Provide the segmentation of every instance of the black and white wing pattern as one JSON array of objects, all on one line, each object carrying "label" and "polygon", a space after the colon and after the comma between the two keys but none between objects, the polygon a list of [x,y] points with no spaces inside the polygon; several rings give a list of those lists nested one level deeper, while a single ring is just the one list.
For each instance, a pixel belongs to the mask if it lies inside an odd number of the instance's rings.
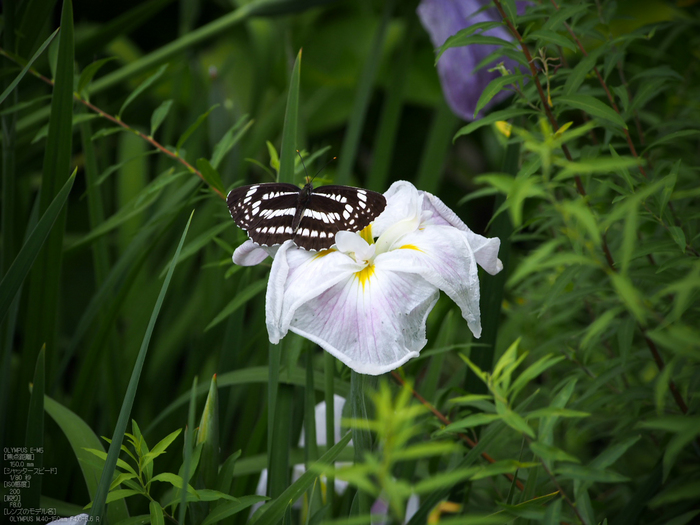
[{"label": "black and white wing pattern", "polygon": [[265,246],[280,245],[291,238],[298,246],[307,250],[316,251],[330,248],[338,231],[359,231],[371,223],[386,207],[385,197],[379,193],[364,189],[337,185],[322,186],[315,190],[309,182],[301,189],[290,183],[260,183],[234,189],[227,195],[227,203],[232,217],[238,226],[244,230],[255,243]]}]

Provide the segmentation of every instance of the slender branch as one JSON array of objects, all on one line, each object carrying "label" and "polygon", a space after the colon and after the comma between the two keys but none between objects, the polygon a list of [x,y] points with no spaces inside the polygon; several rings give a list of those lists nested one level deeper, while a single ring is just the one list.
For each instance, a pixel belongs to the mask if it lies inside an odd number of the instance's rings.
[{"label": "slender branch", "polygon": [[[396,371],[392,371],[392,375],[396,381],[404,387],[408,387],[416,399],[433,413],[443,424],[448,425],[452,422],[438,410],[429,402],[424,398],[412,387],[407,385],[401,377]],[[466,434],[458,433],[458,436],[472,448],[477,446],[478,442],[468,437]],[[490,463],[495,463],[495,459],[485,452],[481,452],[481,456]],[[520,491],[524,491],[524,486],[520,480],[516,480],[516,485]],[[512,474],[504,474],[512,482],[514,478]]]},{"label": "slender branch", "polygon": [[[169,150],[155,140],[151,137],[131,127],[118,118],[111,115],[102,110],[81,97],[76,93],[73,94],[74,99],[102,117],[123,128],[135,134],[159,150],[184,166],[191,172],[198,176],[204,182],[209,185],[199,170],[198,170],[183,158]],[[52,87],[55,85],[54,81],[46,77],[31,67],[28,72]],[[14,62],[18,63],[13,57],[0,48],[0,53]],[[216,188],[209,186],[213,191],[219,195],[222,199],[226,198],[224,194]]]}]

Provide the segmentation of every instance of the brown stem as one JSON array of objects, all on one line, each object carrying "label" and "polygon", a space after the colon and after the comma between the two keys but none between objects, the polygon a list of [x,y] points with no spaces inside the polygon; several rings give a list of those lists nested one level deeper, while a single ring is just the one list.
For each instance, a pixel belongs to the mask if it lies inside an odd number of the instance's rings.
[{"label": "brown stem", "polygon": [[[200,172],[183,158],[177,154],[170,151],[152,138],[137,130],[129,126],[124,122],[100,109],[81,97],[76,93],[73,94],[74,99],[81,103],[94,112],[106,119],[137,135],[165,154],[186,167],[191,172],[198,176],[204,182],[209,185]],[[29,72],[36,77],[52,87],[55,85],[54,81],[44,76],[30,67]],[[0,53],[16,63],[15,59],[0,48]],[[224,194],[216,188],[210,186],[222,199],[226,198]]]},{"label": "brown stem", "polygon": [[[443,424],[448,425],[452,422],[438,410],[429,402],[416,391],[412,387],[408,387],[416,399],[433,413]],[[477,447],[478,441],[473,440],[463,433],[458,433],[458,436],[472,448]],[[396,371],[392,371],[392,375],[396,381],[404,387],[407,387],[407,385]],[[485,452],[481,452],[481,456],[490,463],[495,463],[495,459]],[[524,486],[520,480],[516,480],[516,485],[520,491],[524,491]],[[506,477],[512,482],[514,478],[512,474],[505,474]]]}]

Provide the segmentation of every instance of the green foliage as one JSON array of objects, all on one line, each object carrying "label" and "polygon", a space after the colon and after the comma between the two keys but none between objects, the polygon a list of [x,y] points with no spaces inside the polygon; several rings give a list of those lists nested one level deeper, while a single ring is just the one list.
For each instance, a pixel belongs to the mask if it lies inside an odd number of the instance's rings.
[{"label": "green foliage", "polygon": [[[75,514],[87,505],[108,523],[257,524],[366,523],[385,506],[390,523],[461,523],[686,524],[698,519],[700,420],[700,222],[699,201],[700,87],[698,15],[687,2],[531,2],[521,17],[513,0],[493,2],[506,17],[470,25],[435,48],[415,17],[416,4],[395,1],[263,0],[227,2],[158,0],[114,6],[106,22],[82,1],[25,0],[3,2],[1,53],[2,187],[0,253],[0,438],[4,447],[44,447],[35,465],[58,470],[21,494],[23,503]],[[480,276],[483,337],[474,341],[459,311],[443,297],[428,317],[427,347],[392,376],[373,381],[355,374],[313,344],[291,333],[278,347],[267,342],[264,295],[270,260],[250,269],[232,265],[231,254],[246,238],[230,220],[223,198],[232,186],[277,180],[298,184],[337,154],[315,182],[351,184],[382,191],[401,178],[437,195],[477,232],[501,237],[502,274]],[[448,58],[451,47],[468,51],[488,46],[491,57],[465,69],[493,75],[471,91],[479,121],[460,122],[444,99],[435,65]],[[335,433],[333,395],[348,399],[342,416],[353,432]],[[260,472],[268,468],[267,493],[256,494]],[[325,423],[314,406],[327,402]]]}]

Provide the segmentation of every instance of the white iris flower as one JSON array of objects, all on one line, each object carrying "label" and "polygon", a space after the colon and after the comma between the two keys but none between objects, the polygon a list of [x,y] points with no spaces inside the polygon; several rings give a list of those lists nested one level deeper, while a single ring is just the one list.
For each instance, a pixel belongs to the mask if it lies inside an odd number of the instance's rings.
[{"label": "white iris flower", "polygon": [[419,354],[426,343],[426,318],[443,290],[457,304],[475,337],[481,334],[477,264],[493,275],[502,270],[502,264],[497,258],[500,240],[476,235],[438,197],[418,190],[410,182],[398,181],[385,193],[387,207],[371,226],[359,233],[338,232],[334,248],[320,252],[310,252],[296,247],[292,241],[287,241],[276,251],[261,248],[249,241],[238,248],[233,257],[235,263],[247,265],[260,263],[268,254],[274,256],[266,297],[266,319],[270,342],[277,344],[290,330],[316,343],[354,370],[362,374],[377,375],[393,370]]}]

